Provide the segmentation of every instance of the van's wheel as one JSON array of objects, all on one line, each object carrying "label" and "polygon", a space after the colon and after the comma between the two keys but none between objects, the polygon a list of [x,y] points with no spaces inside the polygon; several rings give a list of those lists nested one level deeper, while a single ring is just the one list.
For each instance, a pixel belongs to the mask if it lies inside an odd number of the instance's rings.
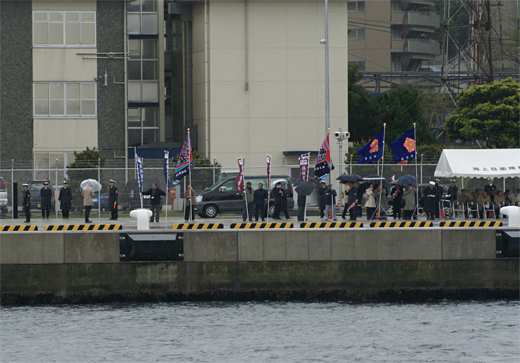
[{"label": "van's wheel", "polygon": [[218,209],[217,209],[216,205],[208,205],[204,207],[203,212],[203,217],[206,218],[215,218],[218,213]]}]

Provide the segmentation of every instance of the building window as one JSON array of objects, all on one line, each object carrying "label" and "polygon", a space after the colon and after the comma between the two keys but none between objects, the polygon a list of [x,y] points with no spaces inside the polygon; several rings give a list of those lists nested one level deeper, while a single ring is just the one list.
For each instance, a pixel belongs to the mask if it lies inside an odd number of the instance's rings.
[{"label": "building window", "polygon": [[357,65],[360,72],[364,72],[365,70],[365,61],[349,61],[348,63],[352,65]]},{"label": "building window", "polygon": [[365,10],[365,1],[349,1],[347,4],[348,8],[348,12],[364,12]]},{"label": "building window", "polygon": [[130,56],[128,62],[128,80],[158,80],[158,67],[157,44],[157,39],[129,39],[128,43]]},{"label": "building window", "polygon": [[158,141],[158,108],[154,107],[142,107],[140,108],[128,108],[128,146],[135,147]]},{"label": "building window", "polygon": [[159,27],[157,9],[157,4],[156,0],[139,0],[135,1],[127,2],[127,30],[128,34],[158,35]]},{"label": "building window", "polygon": [[395,12],[402,12],[403,10],[404,4],[400,1],[392,1],[391,5],[392,7],[392,11]]},{"label": "building window", "polygon": [[349,29],[348,32],[348,39],[365,39],[365,29]]},{"label": "building window", "polygon": [[34,117],[42,118],[55,117],[96,117],[97,109],[96,83],[92,82],[80,83],[74,83],[47,82],[43,83],[34,83],[33,99]]},{"label": "building window", "polygon": [[67,11],[55,12],[33,11],[33,47],[96,47],[96,12],[75,12]]},{"label": "building window", "polygon": [[392,39],[395,40],[399,40],[403,39],[402,34],[402,33],[401,29],[396,28],[392,28]]}]

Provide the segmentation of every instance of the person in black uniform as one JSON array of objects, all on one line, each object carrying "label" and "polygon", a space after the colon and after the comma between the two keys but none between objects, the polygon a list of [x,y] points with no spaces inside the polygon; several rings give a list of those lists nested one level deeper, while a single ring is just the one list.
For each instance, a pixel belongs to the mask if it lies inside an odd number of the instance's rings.
[{"label": "person in black uniform", "polygon": [[52,194],[52,190],[48,187],[49,182],[44,182],[44,184],[43,188],[41,188],[40,192],[41,200],[41,204],[42,218],[45,219],[49,219],[51,207]]},{"label": "person in black uniform", "polygon": [[439,179],[435,179],[435,184],[434,188],[436,193],[435,204],[436,202],[435,209],[435,217],[438,218],[440,217],[440,202],[442,198],[444,193],[444,189],[439,184],[440,180]]},{"label": "person in black uniform", "polygon": [[427,218],[431,220],[435,220],[437,190],[434,188],[435,184],[433,181],[429,181],[429,186],[425,189],[423,193],[424,199],[424,207]]},{"label": "person in black uniform", "polygon": [[403,191],[400,185],[394,185],[391,190],[390,192],[392,196],[393,215],[393,219],[400,219],[401,215],[401,206],[403,195]]},{"label": "person in black uniform", "polygon": [[494,201],[495,191],[497,190],[495,185],[493,183],[493,179],[491,178],[488,179],[488,183],[484,188],[484,189],[490,197],[492,202]]},{"label": "person in black uniform", "polygon": [[348,184],[350,188],[348,192],[348,201],[346,205],[345,203],[344,209],[342,213],[342,218],[346,220],[346,214],[347,210],[349,212],[350,220],[356,220],[358,212],[357,204],[359,199],[357,194],[358,190],[356,186],[353,183],[349,182]]},{"label": "person in black uniform", "polygon": [[271,194],[275,200],[275,204],[274,210],[273,219],[281,219],[280,217],[280,213],[282,205],[282,197],[284,193],[283,189],[281,187],[281,182],[277,182],[272,190]]},{"label": "person in black uniform", "polygon": [[26,218],[25,223],[30,223],[30,216],[31,218],[30,209],[30,196],[29,185],[27,184],[23,184],[23,191],[24,189],[23,198],[23,207],[25,214]]},{"label": "person in black uniform", "polygon": [[111,218],[108,220],[117,220],[118,218],[118,191],[116,186],[115,185],[115,180],[111,179],[109,183],[110,187],[109,192],[109,208],[111,212]]},{"label": "person in black uniform", "polygon": [[59,196],[60,206],[60,207],[62,211],[62,215],[64,219],[68,219],[69,217],[69,212],[71,208],[72,196],[72,192],[70,188],[68,187],[68,183],[69,182],[65,181],[63,182],[63,186],[60,190]]},{"label": "person in black uniform", "polygon": [[320,213],[320,218],[324,218],[325,213],[324,213],[326,201],[325,194],[326,186],[326,182],[321,180],[320,185],[320,186],[317,190],[317,196]]},{"label": "person in black uniform", "polygon": [[283,211],[284,215],[285,215],[286,219],[291,219],[288,212],[287,205],[288,192],[286,189],[286,184],[283,184],[281,189],[283,193],[282,194],[281,202],[280,211]]},{"label": "person in black uniform", "polygon": [[[161,202],[161,196],[166,196],[165,192],[158,188],[157,187],[156,183],[152,183],[152,188],[147,191],[142,193],[144,195],[150,195],[150,210],[152,211],[152,215],[150,221],[151,222],[155,221],[154,220],[154,216],[155,214],[155,219],[157,223],[159,222],[160,210],[162,205]],[[117,194],[117,189],[116,192]]]}]

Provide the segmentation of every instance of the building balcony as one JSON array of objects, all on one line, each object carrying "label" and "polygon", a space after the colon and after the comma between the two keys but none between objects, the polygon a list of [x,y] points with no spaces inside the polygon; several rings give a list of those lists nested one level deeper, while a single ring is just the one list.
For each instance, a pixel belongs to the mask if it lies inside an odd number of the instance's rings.
[{"label": "building balcony", "polygon": [[419,12],[404,12],[400,13],[392,13],[392,26],[396,26],[401,27],[408,30],[412,30],[432,32],[440,26],[440,19],[438,15],[433,13]]},{"label": "building balcony", "polygon": [[392,40],[392,53],[406,53],[414,56],[412,58],[420,58],[429,59],[440,54],[440,45],[438,41],[432,40],[406,39],[402,40]]}]

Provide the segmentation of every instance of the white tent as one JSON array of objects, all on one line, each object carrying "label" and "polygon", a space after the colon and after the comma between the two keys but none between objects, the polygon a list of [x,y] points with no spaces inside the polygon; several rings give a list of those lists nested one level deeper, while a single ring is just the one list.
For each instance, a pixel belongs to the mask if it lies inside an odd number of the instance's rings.
[{"label": "white tent", "polygon": [[454,177],[485,178],[497,178],[520,177],[520,149],[444,149],[440,157],[434,175],[436,177],[443,177],[447,178]]}]

